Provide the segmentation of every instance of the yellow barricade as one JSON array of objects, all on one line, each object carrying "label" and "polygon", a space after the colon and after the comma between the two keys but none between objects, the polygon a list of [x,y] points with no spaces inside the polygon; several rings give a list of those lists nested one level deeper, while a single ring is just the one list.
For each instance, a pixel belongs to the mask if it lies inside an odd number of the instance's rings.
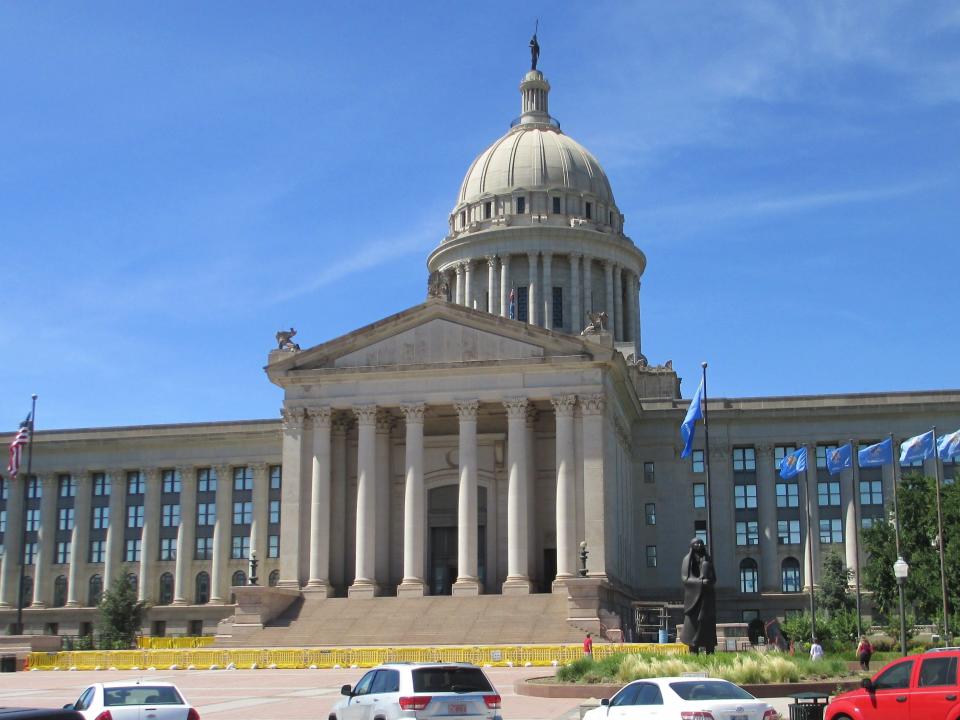
[{"label": "yellow barricade", "polygon": [[215,636],[183,637],[162,637],[142,636],[137,638],[137,645],[138,649],[185,649],[200,648],[212,646],[215,641]]}]

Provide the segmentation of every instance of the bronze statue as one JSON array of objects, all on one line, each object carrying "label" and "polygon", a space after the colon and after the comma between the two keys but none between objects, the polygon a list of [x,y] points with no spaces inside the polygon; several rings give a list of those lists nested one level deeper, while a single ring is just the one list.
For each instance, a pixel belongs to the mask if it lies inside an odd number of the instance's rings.
[{"label": "bronze statue", "polygon": [[588,335],[597,334],[605,331],[607,328],[608,317],[606,311],[595,312],[591,311],[587,313],[590,322],[588,324],[581,333],[581,335]]},{"label": "bronze statue", "polygon": [[537,33],[535,28],[535,32],[532,37],[529,44],[531,52],[531,70],[536,70],[540,51],[540,47],[537,38]]},{"label": "bronze statue", "polygon": [[716,629],[716,608],[715,593],[716,575],[711,557],[707,553],[704,541],[695,537],[690,544],[690,550],[683,559],[681,569],[681,579],[684,590],[684,620],[679,640],[689,646],[691,653],[697,653],[702,647],[707,654],[712,654],[717,644]]},{"label": "bronze statue", "polygon": [[289,331],[281,330],[276,333],[276,338],[279,350],[300,350],[300,346],[292,341],[292,337],[296,336],[297,332],[292,326]]},{"label": "bronze statue", "polygon": [[445,274],[439,270],[431,273],[428,278],[428,287],[427,294],[428,298],[432,297],[447,300],[449,299],[449,286]]}]

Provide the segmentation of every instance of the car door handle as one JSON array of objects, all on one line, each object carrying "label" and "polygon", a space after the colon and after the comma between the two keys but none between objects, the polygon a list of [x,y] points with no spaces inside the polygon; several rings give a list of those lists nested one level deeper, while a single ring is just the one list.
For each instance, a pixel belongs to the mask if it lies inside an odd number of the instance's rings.
[{"label": "car door handle", "polygon": [[958,698],[956,694],[951,694],[946,696],[945,695],[945,699],[949,701],[954,701]]},{"label": "car door handle", "polygon": [[896,701],[900,703],[903,703],[907,701],[907,696],[902,695],[896,697]]}]

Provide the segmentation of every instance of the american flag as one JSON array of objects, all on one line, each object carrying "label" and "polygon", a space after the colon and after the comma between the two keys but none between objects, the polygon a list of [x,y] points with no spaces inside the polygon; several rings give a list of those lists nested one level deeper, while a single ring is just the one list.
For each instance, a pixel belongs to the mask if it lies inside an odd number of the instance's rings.
[{"label": "american flag", "polygon": [[516,294],[515,289],[511,289],[509,296],[509,319],[516,319]]},{"label": "american flag", "polygon": [[31,418],[29,414],[26,419],[22,422],[14,438],[9,447],[9,459],[7,468],[10,479],[15,478],[19,471],[23,447],[29,443],[30,435]]}]

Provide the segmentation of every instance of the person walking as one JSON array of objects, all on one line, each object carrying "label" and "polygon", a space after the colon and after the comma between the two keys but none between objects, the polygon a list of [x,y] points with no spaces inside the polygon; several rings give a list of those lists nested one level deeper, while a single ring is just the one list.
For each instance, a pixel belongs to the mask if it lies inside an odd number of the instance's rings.
[{"label": "person walking", "polygon": [[593,643],[592,638],[590,633],[587,633],[583,642],[583,651],[585,656],[592,659],[592,651]]},{"label": "person walking", "polygon": [[817,638],[813,638],[813,641],[810,648],[810,660],[816,662],[822,660],[824,653],[822,646],[818,642]]},{"label": "person walking", "polygon": [[869,671],[869,665],[873,650],[871,643],[869,641],[865,635],[861,635],[856,651],[857,656],[862,671]]}]

